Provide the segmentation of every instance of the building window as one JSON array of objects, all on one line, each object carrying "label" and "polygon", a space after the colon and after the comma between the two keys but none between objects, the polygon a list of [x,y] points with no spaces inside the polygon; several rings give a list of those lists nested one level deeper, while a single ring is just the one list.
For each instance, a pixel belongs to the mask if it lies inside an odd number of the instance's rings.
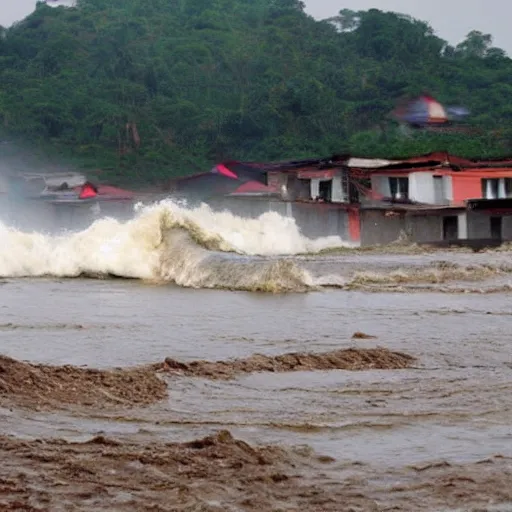
[{"label": "building window", "polygon": [[445,191],[445,184],[443,176],[433,176],[434,190],[434,204],[443,204],[446,202]]},{"label": "building window", "polygon": [[326,180],[324,181],[320,181],[319,186],[319,198],[321,201],[330,202],[332,198],[332,188],[333,180]]},{"label": "building window", "polygon": [[499,197],[499,179],[482,179],[482,197],[486,199],[495,199]]},{"label": "building window", "polygon": [[332,198],[332,191],[333,179],[329,180],[311,179],[310,184],[311,195],[311,199],[315,201],[330,202]]},{"label": "building window", "polygon": [[389,177],[389,184],[391,196],[394,199],[409,199],[409,179],[406,177]]},{"label": "building window", "polygon": [[508,198],[512,198],[512,178],[504,178],[504,183],[505,197]]},{"label": "building window", "polygon": [[497,179],[482,179],[482,197],[486,199],[512,198],[512,178],[501,178]]}]

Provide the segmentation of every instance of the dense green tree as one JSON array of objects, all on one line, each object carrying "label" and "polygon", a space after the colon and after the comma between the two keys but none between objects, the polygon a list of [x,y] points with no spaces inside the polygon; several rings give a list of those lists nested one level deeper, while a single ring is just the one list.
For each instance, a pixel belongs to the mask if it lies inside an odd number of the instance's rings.
[{"label": "dense green tree", "polygon": [[[258,159],[286,159],[348,151],[360,154],[391,156],[445,149],[469,156],[508,153],[512,140],[510,97],[512,93],[512,62],[501,49],[492,46],[492,36],[473,31],[455,48],[436,36],[428,24],[405,15],[377,10],[359,11],[342,10],[334,17],[318,22],[306,14],[300,0],[78,0],[75,8],[51,7],[40,1],[32,14],[9,29],[0,29],[0,123],[9,134],[90,166],[104,168],[110,180],[160,181],[171,176],[207,169],[213,161],[225,158]],[[388,116],[398,99],[419,94],[426,89],[445,103],[466,105],[472,113],[470,134],[403,133]]]}]

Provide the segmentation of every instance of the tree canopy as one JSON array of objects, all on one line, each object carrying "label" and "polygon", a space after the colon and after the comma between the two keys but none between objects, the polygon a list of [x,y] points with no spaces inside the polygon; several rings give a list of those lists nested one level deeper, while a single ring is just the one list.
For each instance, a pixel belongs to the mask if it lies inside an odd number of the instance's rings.
[{"label": "tree canopy", "polygon": [[[40,1],[34,13],[12,27],[0,30],[0,122],[7,133],[78,159],[83,164],[107,169],[114,181],[139,180],[149,182],[208,168],[214,162],[225,158],[277,160],[349,152],[371,156],[396,156],[445,149],[467,156],[496,156],[510,151],[512,131],[507,124],[512,117],[512,61],[501,49],[492,47],[492,36],[474,30],[455,48],[438,37],[427,23],[400,14],[373,9],[359,12],[344,10],[329,20],[316,21],[305,13],[303,3],[297,0],[78,0],[76,7],[51,7]],[[414,96],[426,90],[445,104],[462,104],[471,110],[472,135],[421,133],[406,138],[387,116],[399,98]]]}]

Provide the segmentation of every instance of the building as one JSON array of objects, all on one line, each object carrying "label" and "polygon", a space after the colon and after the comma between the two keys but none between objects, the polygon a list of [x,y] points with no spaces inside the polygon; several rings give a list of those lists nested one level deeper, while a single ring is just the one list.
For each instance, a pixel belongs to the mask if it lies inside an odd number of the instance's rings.
[{"label": "building", "polygon": [[[510,207],[512,195],[512,160],[470,160],[443,153],[434,153],[428,155],[401,160],[353,160],[360,176],[362,172],[370,182],[370,189],[366,200],[361,201],[362,244],[387,243],[397,236],[397,231],[416,242],[430,242],[484,239],[512,240],[512,211]],[[502,200],[497,209],[495,200]]]},{"label": "building", "polygon": [[[359,208],[354,196],[354,188],[350,185],[349,170],[345,164],[346,158],[342,156],[335,156],[323,159],[315,159],[264,164],[258,164],[267,172],[267,189],[266,202],[262,196],[260,215],[264,211],[274,211],[294,219],[302,233],[309,238],[316,238],[326,236],[339,236],[348,242],[358,244],[360,237]],[[248,195],[237,191],[236,197],[243,199],[233,211],[240,215],[244,215],[250,210],[251,216],[255,216],[254,207],[248,208]],[[222,207],[226,207],[225,197],[220,203]],[[229,208],[234,209],[231,201]]]},{"label": "building", "polygon": [[[241,215],[257,216],[264,211],[272,210],[294,218],[304,234],[309,237],[337,235],[348,241],[364,245],[387,244],[402,238],[421,243],[459,243],[465,240],[512,240],[512,160],[470,160],[441,152],[404,159],[384,159],[362,158],[344,155],[327,158],[256,165],[267,172],[267,186],[243,184],[235,193],[216,201],[218,208],[228,208]],[[256,194],[260,203],[254,201]],[[238,201],[232,203],[235,195]]]},{"label": "building", "polygon": [[87,180],[86,176],[80,173],[68,172],[70,173],[15,173],[4,176],[4,193],[0,195],[0,215],[10,225],[20,229],[51,231],[63,229],[83,229],[99,217],[111,215],[121,219],[132,217],[135,194],[130,191],[102,184],[95,184]]},{"label": "building", "polygon": [[190,205],[205,202],[218,211],[227,210],[239,216],[250,218],[255,218],[267,212],[275,212],[281,215],[293,218],[303,234],[311,239],[326,236],[338,236],[347,241],[359,243],[359,223],[358,204],[350,197],[349,169],[344,165],[346,158],[336,156],[323,159],[315,159],[267,163],[243,162],[228,161],[218,164],[209,172],[172,180],[167,185],[169,192],[177,197],[185,197]]},{"label": "building", "polygon": [[406,199],[423,204],[450,205],[461,206],[466,200],[479,198],[494,199],[512,197],[512,160],[499,160],[475,161],[452,156],[446,153],[434,153],[434,154],[398,161],[381,161],[379,166],[371,168],[371,186],[373,191],[384,196],[396,199]]},{"label": "building", "polygon": [[317,201],[333,203],[350,203],[350,188],[349,171],[345,165],[345,161],[333,159],[327,162],[323,161],[306,162],[296,167],[286,168],[275,168],[268,171],[268,185],[279,191],[283,200],[300,201]]},{"label": "building", "polygon": [[[78,229],[86,227],[97,218],[108,215],[121,219],[131,218],[136,199],[156,200],[190,191],[191,204],[206,201],[216,210],[228,210],[242,217],[255,218],[267,212],[274,212],[294,219],[301,232],[309,239],[337,235],[347,242],[364,246],[390,243],[400,239],[423,243],[461,243],[465,241],[512,240],[512,160],[469,160],[441,152],[404,159],[377,159],[338,155],[326,158],[272,163],[233,163],[224,173],[208,172],[171,181],[165,194],[153,193],[145,196],[111,186],[91,183],[80,173],[17,174],[5,177],[0,187],[0,214],[16,227],[32,229]],[[232,170],[238,173],[233,180],[228,176]]]}]

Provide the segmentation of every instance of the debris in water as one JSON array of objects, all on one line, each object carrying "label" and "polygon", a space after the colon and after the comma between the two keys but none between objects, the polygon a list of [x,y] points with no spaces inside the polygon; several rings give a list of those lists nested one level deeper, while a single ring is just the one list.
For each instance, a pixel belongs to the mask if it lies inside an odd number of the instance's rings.
[{"label": "debris in water", "polygon": [[456,510],[487,510],[490,502],[493,510],[508,510],[497,505],[512,503],[510,459],[494,457],[484,465],[476,463],[462,465],[434,463],[417,468],[385,468],[381,470],[347,461],[340,472],[334,465],[331,477],[326,472],[326,466],[336,461],[309,450],[303,452],[272,446],[251,445],[234,437],[225,429],[202,439],[182,443],[122,441],[99,436],[85,442],[70,442],[60,439],[30,440],[0,435],[0,510],[56,510],[72,508],[77,511],[112,510],[129,512],[137,510],[172,510],[218,512],[229,510],[259,511],[288,510],[338,512],[342,510],[374,511],[383,510],[409,511]]},{"label": "debris in water", "polygon": [[214,362],[204,361],[181,362],[167,357],[164,362],[155,368],[161,371],[176,372],[186,376],[201,377],[213,379],[230,379],[242,374],[261,372],[284,372],[324,370],[345,370],[356,371],[376,369],[384,370],[408,368],[415,358],[405,353],[393,352],[383,348],[365,349],[350,348],[317,354],[301,353],[292,353],[276,356],[269,356],[257,354],[244,359],[237,359],[229,361],[220,361]]},{"label": "debris in water", "polygon": [[71,366],[52,366],[22,362],[0,355],[0,398],[8,399],[24,406],[33,407],[68,404],[85,405],[94,407],[147,405],[167,397],[167,386],[150,367],[108,370],[84,369]]},{"label": "debris in water", "polygon": [[[173,510],[215,512],[230,510],[256,511],[261,510],[278,510],[275,504],[284,503],[287,510],[317,510],[337,512],[341,503],[354,510],[377,510],[373,499],[359,494],[353,495],[342,482],[323,488],[311,477],[296,468],[316,464],[314,456],[302,457],[276,446],[252,446],[233,437],[229,431],[221,431],[205,438],[190,442],[178,443],[155,442],[142,444],[97,438],[85,443],[74,443],[56,439],[28,441],[0,435],[0,458],[9,462],[0,466],[0,510],[44,510],[66,508],[72,503],[74,511],[99,510],[137,511],[142,510]],[[123,500],[118,499],[122,492]]]},{"label": "debris in water", "polygon": [[375,339],[378,337],[371,335],[370,335],[360,331],[356,331],[352,336],[352,339],[367,340],[371,339]]},{"label": "debris in water", "polygon": [[73,366],[54,366],[24,362],[0,355],[0,400],[27,408],[53,407],[57,408],[67,405],[92,406],[99,408],[118,406],[127,407],[152,404],[167,397],[167,387],[165,381],[158,377],[158,372],[165,371],[169,372],[176,371],[184,375],[214,379],[230,379],[239,374],[259,372],[281,372],[327,370],[342,370],[399,369],[408,367],[415,358],[409,355],[381,348],[369,349],[357,349],[353,348],[318,354],[292,353],[272,357],[257,354],[245,359],[214,362],[205,361],[181,362],[168,358],[162,363],[133,368],[104,370],[78,368]]}]

